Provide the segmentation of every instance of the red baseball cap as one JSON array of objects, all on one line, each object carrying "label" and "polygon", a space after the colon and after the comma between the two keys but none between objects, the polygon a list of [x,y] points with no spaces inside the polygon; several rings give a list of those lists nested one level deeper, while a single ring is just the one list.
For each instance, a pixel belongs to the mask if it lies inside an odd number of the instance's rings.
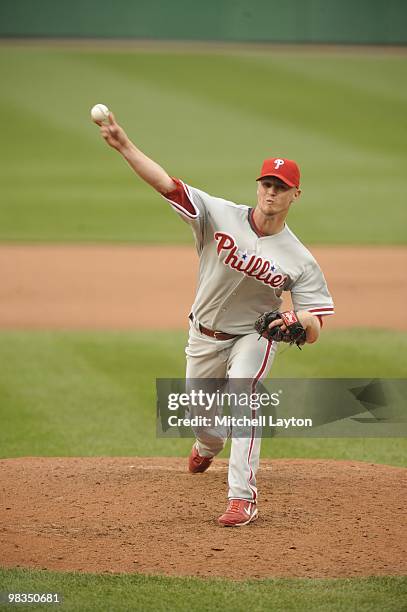
[{"label": "red baseball cap", "polygon": [[257,181],[268,176],[274,176],[279,178],[284,182],[291,187],[295,187],[299,188],[300,182],[300,170],[295,161],[282,158],[272,158],[264,160],[260,176],[256,179]]}]

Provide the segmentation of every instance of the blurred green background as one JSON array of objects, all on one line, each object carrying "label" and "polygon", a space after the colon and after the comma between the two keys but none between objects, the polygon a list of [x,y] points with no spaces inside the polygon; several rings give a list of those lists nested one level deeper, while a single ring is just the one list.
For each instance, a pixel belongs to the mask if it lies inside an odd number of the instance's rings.
[{"label": "blurred green background", "polygon": [[289,0],[207,0],[203,3],[186,0],[153,0],[115,0],[113,12],[111,0],[70,0],[69,4],[59,0],[3,0],[0,4],[0,36],[90,37],[174,40],[266,41],[271,42],[313,43],[407,44],[407,12],[404,0],[387,0],[384,6],[382,0]]},{"label": "blurred green background", "polygon": [[303,196],[290,213],[290,225],[305,243],[406,244],[406,171],[407,86],[405,53],[363,50],[318,52],[311,49],[288,50],[239,48],[197,50],[123,47],[97,48],[32,45],[15,46],[4,43],[0,47],[0,77],[3,84],[0,102],[3,146],[0,151],[1,206],[0,211],[0,241],[50,241],[174,243],[191,243],[190,231],[150,188],[140,182],[115,152],[106,146],[89,118],[89,108],[99,101],[109,106],[137,144],[171,173],[210,193],[244,204],[255,204],[255,180],[264,157],[273,156],[296,158],[302,169]]}]

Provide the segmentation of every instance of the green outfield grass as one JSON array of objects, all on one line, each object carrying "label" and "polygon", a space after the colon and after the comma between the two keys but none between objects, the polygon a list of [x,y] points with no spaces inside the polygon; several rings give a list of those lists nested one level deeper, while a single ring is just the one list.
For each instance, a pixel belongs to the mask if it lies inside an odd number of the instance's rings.
[{"label": "green outfield grass", "polygon": [[289,226],[307,243],[401,244],[406,242],[406,150],[405,146],[407,83],[405,78],[407,55],[356,50],[339,53],[304,50],[252,50],[248,47],[226,51],[188,49],[183,53],[161,46],[152,51],[110,46],[105,50],[55,47],[51,44],[19,47],[11,43],[0,46],[0,78],[5,85],[0,102],[3,146],[0,151],[2,193],[0,209],[0,241],[83,241],[190,242],[190,233],[161,198],[135,179],[114,151],[107,149],[89,119],[89,108],[96,102],[107,103],[143,150],[163,164],[169,172],[206,191],[249,205],[255,202],[255,181],[262,158],[273,155],[297,158],[303,169],[303,198],[292,209]]},{"label": "green outfield grass", "polygon": [[[188,455],[191,439],[159,439],[155,433],[156,400],[155,395],[155,378],[183,377],[185,332],[162,332],[152,340],[150,332],[1,332],[0,337],[0,414],[2,425],[0,432],[1,457],[41,455],[52,456],[111,455],[127,456]],[[327,330],[318,344],[300,351],[284,347],[276,359],[272,372],[274,377],[404,377],[406,369],[407,334],[385,331],[360,330],[349,332]],[[264,439],[262,457],[327,457],[403,465],[407,464],[407,444],[405,439],[316,439],[293,438],[282,440]],[[354,346],[355,334],[359,340],[358,350]]]},{"label": "green outfield grass", "polygon": [[[217,579],[207,580],[188,578],[173,578],[132,575],[86,575],[75,573],[60,574],[51,572],[23,570],[0,570],[0,589],[4,591],[37,592],[57,592],[64,597],[64,603],[55,609],[73,612],[137,611],[146,612],[170,611],[175,612],[187,612],[199,610],[203,612],[228,611],[234,612],[271,610],[275,612],[300,612],[304,610],[312,612],[402,612],[405,608],[405,601],[407,594],[407,580],[401,577],[325,580],[297,579],[279,579],[235,582]],[[34,611],[50,609],[50,605],[34,606],[27,608]],[[0,610],[12,609],[0,604]]]}]

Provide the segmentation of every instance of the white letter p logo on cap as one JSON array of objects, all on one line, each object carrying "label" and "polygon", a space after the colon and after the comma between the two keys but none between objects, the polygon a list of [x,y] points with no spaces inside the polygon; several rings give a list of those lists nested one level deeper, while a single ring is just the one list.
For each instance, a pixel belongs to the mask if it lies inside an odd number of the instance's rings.
[{"label": "white letter p logo on cap", "polygon": [[280,166],[284,165],[284,163],[285,163],[283,159],[275,159],[274,161],[275,169],[278,170]]}]

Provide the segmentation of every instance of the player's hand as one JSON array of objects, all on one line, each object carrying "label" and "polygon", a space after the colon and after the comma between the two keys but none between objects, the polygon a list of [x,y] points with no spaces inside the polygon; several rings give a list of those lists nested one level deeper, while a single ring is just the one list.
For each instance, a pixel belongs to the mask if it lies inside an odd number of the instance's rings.
[{"label": "player's hand", "polygon": [[[297,311],[296,313],[299,321],[306,331],[306,339],[307,343],[313,343],[318,339],[320,330],[320,323],[318,319],[314,315],[307,311]],[[268,325],[269,329],[276,327],[280,327],[282,332],[286,332],[287,328],[282,319],[277,319]]]},{"label": "player's hand", "polygon": [[[306,330],[313,323],[312,319],[315,319],[314,315],[306,311],[297,311],[296,313],[299,321]],[[269,324],[268,328],[271,329],[275,327],[279,326],[283,332],[287,330],[287,326],[284,323],[282,319],[277,319]]]},{"label": "player's hand", "polygon": [[109,145],[113,148],[121,152],[129,146],[130,141],[122,127],[116,122],[114,115],[110,111],[108,118],[108,124],[100,122],[96,122],[100,127],[100,131],[102,136]]},{"label": "player's hand", "polygon": [[286,331],[287,328],[282,319],[277,319],[268,325],[269,330],[270,329],[277,327],[281,327],[282,332],[283,331]]}]

